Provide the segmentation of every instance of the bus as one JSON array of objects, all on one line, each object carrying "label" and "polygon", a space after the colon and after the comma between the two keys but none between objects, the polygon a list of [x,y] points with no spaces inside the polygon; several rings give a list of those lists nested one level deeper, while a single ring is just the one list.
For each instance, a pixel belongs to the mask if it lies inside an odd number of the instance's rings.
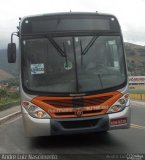
[{"label": "bus", "polygon": [[96,132],[105,132],[113,129],[128,129],[130,126],[130,103],[128,87],[128,82],[126,62],[122,35],[120,26],[117,18],[113,15],[107,14],[103,14],[96,12],[92,13],[80,12],[70,12],[68,13],[54,13],[30,16],[20,19],[17,33],[13,32],[11,36],[11,43],[8,44],[8,63],[16,63],[16,43],[13,42],[13,36],[17,35],[19,40],[18,55],[20,84],[21,106],[22,117],[25,131],[28,137],[56,135]]}]

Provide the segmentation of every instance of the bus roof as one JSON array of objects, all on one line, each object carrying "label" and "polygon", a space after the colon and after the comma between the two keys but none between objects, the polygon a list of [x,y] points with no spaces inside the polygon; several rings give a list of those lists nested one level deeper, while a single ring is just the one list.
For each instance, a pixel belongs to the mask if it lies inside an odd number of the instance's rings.
[{"label": "bus roof", "polygon": [[77,15],[75,16],[80,15],[84,15],[97,16],[95,15],[104,16],[116,17],[114,15],[106,13],[102,13],[95,11],[97,12],[75,12],[69,11],[71,12],[64,12],[50,13],[41,14],[33,15],[29,15],[22,18],[22,22],[24,19],[30,18],[46,16],[46,17],[49,16],[47,17],[52,16],[62,16],[73,15]]}]

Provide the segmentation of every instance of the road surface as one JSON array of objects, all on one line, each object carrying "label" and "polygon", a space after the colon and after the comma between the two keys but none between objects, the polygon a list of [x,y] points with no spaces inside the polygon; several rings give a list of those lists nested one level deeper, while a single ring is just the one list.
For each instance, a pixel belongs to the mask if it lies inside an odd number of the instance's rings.
[{"label": "road surface", "polygon": [[132,111],[131,128],[126,130],[120,130],[108,131],[107,133],[103,133],[76,135],[56,136],[36,138],[26,138],[24,134],[22,123],[22,118],[20,117],[0,126],[0,154],[6,153],[11,154],[9,153],[25,154],[29,153],[29,154],[33,153],[38,154],[117,154],[128,153],[145,154],[145,106],[132,106]]}]

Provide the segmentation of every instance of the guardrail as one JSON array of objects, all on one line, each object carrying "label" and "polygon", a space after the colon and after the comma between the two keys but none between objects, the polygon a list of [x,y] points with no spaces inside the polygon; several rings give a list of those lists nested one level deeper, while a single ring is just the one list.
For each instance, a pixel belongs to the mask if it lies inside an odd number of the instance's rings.
[{"label": "guardrail", "polygon": [[145,94],[137,93],[130,93],[130,98],[134,100],[141,100],[145,101]]}]

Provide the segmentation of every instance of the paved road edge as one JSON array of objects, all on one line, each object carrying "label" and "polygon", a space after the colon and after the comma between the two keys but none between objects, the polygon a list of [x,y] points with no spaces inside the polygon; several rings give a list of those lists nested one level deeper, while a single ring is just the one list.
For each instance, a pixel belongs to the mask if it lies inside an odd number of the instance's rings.
[{"label": "paved road edge", "polygon": [[131,100],[131,105],[138,106],[140,106],[145,107],[145,102],[143,101],[139,101]]},{"label": "paved road edge", "polygon": [[4,117],[0,118],[0,125],[14,118],[19,116],[20,114],[21,116],[21,111],[17,111],[19,112],[15,112]]}]

